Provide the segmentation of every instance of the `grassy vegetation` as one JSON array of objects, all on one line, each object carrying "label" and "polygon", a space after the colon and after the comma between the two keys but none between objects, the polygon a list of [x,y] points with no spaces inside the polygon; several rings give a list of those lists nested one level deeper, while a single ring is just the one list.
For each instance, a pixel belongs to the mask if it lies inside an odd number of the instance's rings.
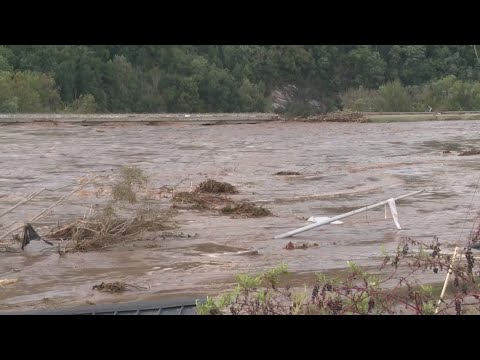
[{"label": "grassy vegetation", "polygon": [[[454,260],[451,255],[442,253],[438,238],[435,237],[430,245],[407,238],[399,246],[393,255],[385,253],[383,262],[378,269],[383,271],[379,274],[366,271],[352,262],[347,262],[348,270],[337,276],[318,275],[313,287],[301,289],[294,289],[280,281],[288,272],[285,264],[266,272],[255,275],[239,274],[236,278],[236,285],[234,289],[216,298],[208,297],[206,301],[197,303],[197,313],[204,315],[210,314],[257,315],[305,315],[310,314],[333,315],[402,314],[431,315],[436,314],[478,314],[480,310],[480,288],[478,284],[480,270],[470,248],[479,240],[472,237],[469,246],[464,253],[465,261]],[[426,272],[445,274],[451,270],[451,283],[444,297],[439,301],[443,284],[419,284],[415,279],[416,275]]]},{"label": "grassy vegetation", "polygon": [[97,191],[105,191],[106,187],[112,198],[102,205],[94,208],[82,218],[60,226],[51,230],[45,237],[54,240],[60,240],[59,250],[61,254],[69,252],[97,250],[123,242],[141,239],[145,233],[174,229],[177,225],[172,221],[176,211],[166,210],[157,206],[147,206],[143,204],[134,207],[134,203],[138,202],[138,197],[145,194],[148,178],[139,167],[123,166],[113,180],[108,178],[100,180],[94,185],[98,187]]}]

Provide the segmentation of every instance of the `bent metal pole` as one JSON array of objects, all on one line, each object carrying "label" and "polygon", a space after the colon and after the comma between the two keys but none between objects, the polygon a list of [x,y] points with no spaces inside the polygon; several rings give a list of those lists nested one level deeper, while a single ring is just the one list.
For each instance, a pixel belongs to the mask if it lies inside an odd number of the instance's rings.
[{"label": "bent metal pole", "polygon": [[[290,231],[280,235],[275,236],[274,239],[279,239],[292,236],[299,233],[309,230],[322,225],[328,224],[333,222],[365,211],[387,204],[390,199],[371,205],[340,215],[308,225],[301,228]],[[418,194],[425,191],[424,189],[410,193],[394,198],[395,201]]]}]

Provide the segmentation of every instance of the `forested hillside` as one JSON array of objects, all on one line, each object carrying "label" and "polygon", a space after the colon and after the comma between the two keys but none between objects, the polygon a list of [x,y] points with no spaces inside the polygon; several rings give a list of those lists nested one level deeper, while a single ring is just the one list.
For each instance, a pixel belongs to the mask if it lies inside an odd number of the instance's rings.
[{"label": "forested hillside", "polygon": [[375,111],[480,110],[480,65],[473,45],[271,45],[267,46],[251,45],[92,45],[46,46],[10,45],[0,47],[0,113],[79,112],[249,112],[275,111],[299,115],[343,109]]}]

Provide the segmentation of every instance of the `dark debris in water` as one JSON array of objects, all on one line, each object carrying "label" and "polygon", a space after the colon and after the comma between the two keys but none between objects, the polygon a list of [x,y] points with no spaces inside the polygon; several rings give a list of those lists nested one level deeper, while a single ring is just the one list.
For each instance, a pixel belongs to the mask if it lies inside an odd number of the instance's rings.
[{"label": "dark debris in water", "polygon": [[94,290],[102,291],[103,292],[116,293],[126,291],[127,287],[127,283],[121,282],[115,281],[117,282],[110,282],[112,283],[104,282],[100,283],[102,284],[95,285],[91,288]]},{"label": "dark debris in water", "polygon": [[186,234],[182,233],[184,232],[164,232],[160,235],[162,239],[171,238],[193,238],[198,236],[200,234],[196,233],[194,235]]},{"label": "dark debris in water", "polygon": [[23,236],[21,248],[22,250],[31,242],[29,241],[37,240],[41,240],[50,245],[51,247],[54,244],[44,239],[35,231],[31,225],[27,223],[24,227],[24,231]]},{"label": "dark debris in water", "polygon": [[234,194],[238,193],[237,189],[232,185],[226,182],[219,182],[215,180],[209,179],[205,181],[204,181],[199,184],[195,190],[195,192],[206,193],[213,193],[218,194],[216,193]]},{"label": "dark debris in water", "polygon": [[104,292],[115,293],[126,291],[128,287],[139,289],[147,289],[144,287],[126,283],[124,282],[117,281],[113,282],[102,282],[101,284],[95,285],[91,288],[94,290],[100,291]]},{"label": "dark debris in water", "polygon": [[194,192],[176,192],[172,198],[173,203],[175,208],[198,209],[214,209],[218,207],[232,202],[232,200],[227,197],[219,195],[209,194],[204,194],[199,192],[194,191]]},{"label": "dark debris in water", "polygon": [[469,149],[460,153],[459,156],[465,156],[480,155],[480,149]]},{"label": "dark debris in water", "polygon": [[291,242],[289,242],[284,248],[284,249],[289,250],[301,249],[305,249],[313,247],[317,247],[319,245],[316,243],[307,243],[295,244]]},{"label": "dark debris in water", "polygon": [[254,204],[250,202],[244,202],[238,203],[228,204],[220,210],[221,213],[227,215],[236,215],[246,217],[263,217],[272,215],[271,211],[263,207]]},{"label": "dark debris in water", "polygon": [[295,171],[280,171],[274,174],[275,175],[283,176],[286,175],[300,175],[300,173]]},{"label": "dark debris in water", "polygon": [[306,117],[298,117],[294,119],[298,121],[315,122],[355,122],[360,123],[369,122],[368,118],[366,118],[363,114],[359,112],[349,111],[336,111],[325,114],[317,115]]}]

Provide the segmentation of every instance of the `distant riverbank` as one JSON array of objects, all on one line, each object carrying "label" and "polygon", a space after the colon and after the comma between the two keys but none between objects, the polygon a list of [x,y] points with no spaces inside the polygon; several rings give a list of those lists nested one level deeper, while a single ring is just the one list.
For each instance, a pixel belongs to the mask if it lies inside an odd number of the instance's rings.
[{"label": "distant riverbank", "polygon": [[[271,113],[211,113],[207,114],[0,114],[0,124],[37,123],[50,123],[59,124],[63,123],[72,124],[91,124],[114,123],[132,123],[152,125],[163,123],[189,123],[205,125],[243,123],[255,123],[271,121],[280,121],[299,120],[299,118],[294,119],[289,116]],[[440,113],[416,112],[376,112],[361,113],[366,122],[382,123],[389,122],[432,121],[459,120],[480,120],[480,111],[476,112],[464,111],[466,112],[444,112]]]}]

